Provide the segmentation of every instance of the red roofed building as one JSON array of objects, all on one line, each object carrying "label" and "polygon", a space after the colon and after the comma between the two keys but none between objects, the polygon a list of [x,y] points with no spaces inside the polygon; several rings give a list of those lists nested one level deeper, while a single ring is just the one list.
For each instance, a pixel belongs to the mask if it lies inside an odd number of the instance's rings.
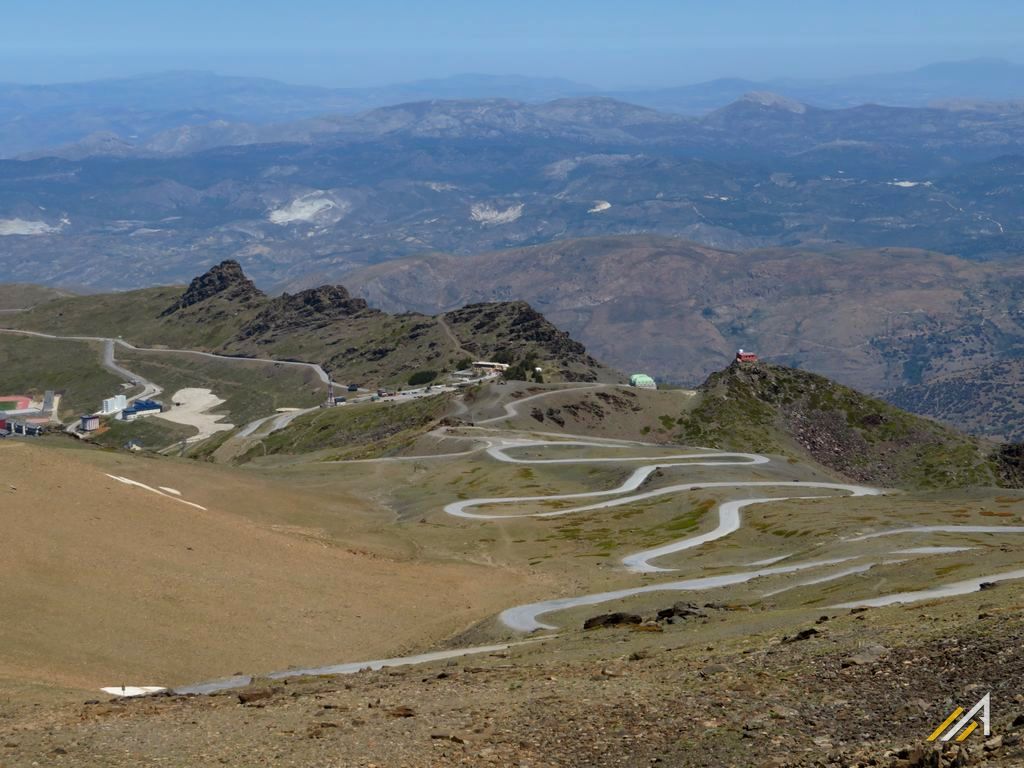
[{"label": "red roofed building", "polygon": [[736,360],[740,362],[756,362],[758,359],[757,355],[753,353],[744,351],[743,349],[739,349],[736,355]]}]

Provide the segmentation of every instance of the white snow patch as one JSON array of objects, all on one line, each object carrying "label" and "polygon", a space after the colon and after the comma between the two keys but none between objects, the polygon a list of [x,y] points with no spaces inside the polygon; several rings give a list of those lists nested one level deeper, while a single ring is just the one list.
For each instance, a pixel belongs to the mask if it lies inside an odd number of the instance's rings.
[{"label": "white snow patch", "polygon": [[19,218],[11,219],[0,219],[0,236],[13,235],[44,235],[61,231],[62,226],[52,226],[43,221],[26,220]]},{"label": "white snow patch", "polygon": [[333,210],[340,216],[347,212],[349,206],[345,203],[339,203],[320,192],[313,192],[295,199],[286,205],[268,212],[268,218],[271,223],[283,225],[299,222],[310,222],[324,218],[324,214]]},{"label": "white snow patch", "polygon": [[167,690],[164,686],[110,686],[99,689],[107,694],[124,697],[133,697],[142,696]]},{"label": "white snow patch", "polygon": [[173,397],[174,407],[159,414],[158,417],[173,422],[195,427],[200,433],[190,438],[189,442],[200,441],[218,432],[234,429],[234,424],[223,422],[224,416],[207,412],[225,402],[209,389],[201,388],[184,388],[174,393]]},{"label": "white snow patch", "polygon": [[427,182],[426,186],[433,191],[438,192],[453,191],[458,189],[456,186],[449,183],[431,182]]},{"label": "white snow patch", "polygon": [[107,477],[127,485],[138,487],[156,494],[179,502],[203,511],[208,511],[205,507],[174,496],[152,487],[126,477],[118,476],[105,473]]},{"label": "white snow patch", "polygon": [[922,182],[918,181],[900,180],[896,180],[888,183],[891,186],[906,188],[912,188],[918,186],[924,186],[928,187],[932,186],[932,182],[928,181]]},{"label": "white snow patch", "polygon": [[472,220],[485,224],[498,225],[511,223],[521,218],[524,207],[523,203],[510,206],[506,209],[500,210],[489,204],[482,203],[472,204],[470,212]]},{"label": "white snow patch", "polygon": [[603,201],[595,201],[594,205],[589,209],[588,208],[588,213],[598,213],[610,209],[612,206],[610,202],[601,200]]}]

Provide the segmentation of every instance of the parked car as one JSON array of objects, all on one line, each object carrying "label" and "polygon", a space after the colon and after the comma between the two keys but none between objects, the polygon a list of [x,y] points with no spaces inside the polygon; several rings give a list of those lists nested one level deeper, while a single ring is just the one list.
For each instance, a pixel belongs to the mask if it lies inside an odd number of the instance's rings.
[{"label": "parked car", "polygon": [[348,393],[349,392],[356,392],[359,390],[359,386],[355,384],[350,384],[347,388]]}]

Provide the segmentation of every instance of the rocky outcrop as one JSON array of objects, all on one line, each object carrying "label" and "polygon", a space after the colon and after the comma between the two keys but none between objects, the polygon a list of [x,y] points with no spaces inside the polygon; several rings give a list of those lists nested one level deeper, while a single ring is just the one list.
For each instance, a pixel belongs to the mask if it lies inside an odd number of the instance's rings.
[{"label": "rocky outcrop", "polygon": [[615,613],[602,614],[586,619],[583,626],[584,629],[591,629],[603,627],[612,627],[633,625],[637,625],[641,624],[643,620],[640,615],[621,612],[613,612]]},{"label": "rocky outcrop", "polygon": [[161,316],[168,316],[184,308],[192,306],[216,297],[229,301],[247,304],[256,299],[263,298],[265,294],[256,287],[252,280],[246,277],[240,264],[233,260],[225,260],[212,268],[202,275],[193,279],[186,290],[177,301],[162,312]]},{"label": "rocky outcrop", "polygon": [[584,345],[572,338],[569,333],[559,329],[525,301],[476,303],[445,313],[442,317],[458,338],[463,348],[480,357],[492,357],[499,352],[511,361],[533,356],[537,362],[556,366],[559,377],[568,381],[592,381],[597,379],[595,371],[603,366],[588,354]]},{"label": "rocky outcrop", "polygon": [[379,311],[370,309],[364,299],[351,297],[347,289],[339,285],[325,285],[291,294],[286,293],[272,300],[253,320],[240,330],[237,338],[246,339],[271,333],[280,333],[298,329],[316,328],[367,313],[379,313]]}]

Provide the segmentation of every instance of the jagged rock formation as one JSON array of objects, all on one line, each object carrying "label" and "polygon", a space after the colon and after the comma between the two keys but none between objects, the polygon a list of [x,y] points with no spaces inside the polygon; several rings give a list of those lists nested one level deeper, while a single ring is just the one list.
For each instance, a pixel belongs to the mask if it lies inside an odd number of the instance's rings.
[{"label": "jagged rock formation", "polygon": [[351,318],[362,313],[384,314],[377,310],[370,309],[364,299],[351,297],[347,289],[339,285],[326,285],[292,294],[287,293],[270,301],[262,311],[238,333],[238,338],[243,339],[265,336],[269,334],[279,335],[298,330],[308,330],[323,327],[331,323]]},{"label": "jagged rock formation", "polygon": [[221,262],[203,274],[193,279],[186,290],[177,301],[162,312],[160,316],[168,316],[183,308],[187,308],[215,297],[229,301],[247,304],[265,296],[244,273],[241,266],[237,261],[229,259]]},{"label": "jagged rock formation", "polygon": [[443,319],[459,339],[464,349],[479,357],[493,357],[497,351],[506,357],[522,359],[531,349],[542,350],[545,358],[555,361],[558,366],[558,375],[568,381],[594,381],[597,377],[593,369],[600,368],[601,364],[586,352],[584,345],[572,338],[568,333],[557,328],[525,301],[477,303],[444,314]]}]

